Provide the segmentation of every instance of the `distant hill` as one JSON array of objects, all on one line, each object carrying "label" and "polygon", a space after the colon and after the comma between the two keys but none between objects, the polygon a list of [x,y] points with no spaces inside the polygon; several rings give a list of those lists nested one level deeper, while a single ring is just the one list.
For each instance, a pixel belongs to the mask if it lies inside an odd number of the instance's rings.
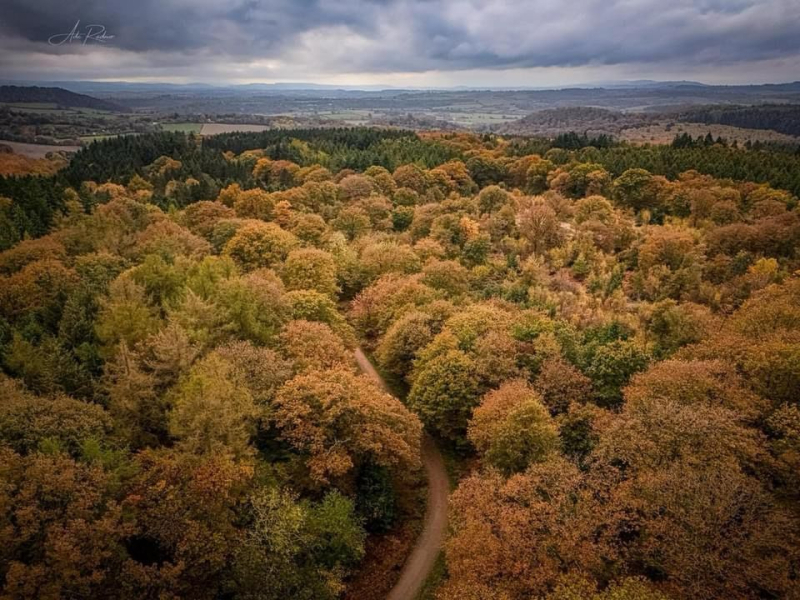
[{"label": "distant hill", "polygon": [[496,126],[492,129],[499,134],[550,136],[569,131],[575,131],[592,135],[604,134],[614,136],[619,134],[622,130],[648,124],[654,120],[653,116],[645,113],[624,113],[617,111],[593,107],[566,107],[537,111],[518,120]]},{"label": "distant hill", "polygon": [[17,86],[0,86],[0,102],[5,103],[53,103],[63,107],[92,109],[117,112],[126,110],[126,108],[116,103],[69,91],[59,87]]}]

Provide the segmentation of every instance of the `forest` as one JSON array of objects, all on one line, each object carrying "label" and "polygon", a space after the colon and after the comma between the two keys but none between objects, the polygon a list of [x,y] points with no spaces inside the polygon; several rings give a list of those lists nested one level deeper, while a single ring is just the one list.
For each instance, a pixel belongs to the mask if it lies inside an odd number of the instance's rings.
[{"label": "forest", "polygon": [[793,135],[800,135],[800,107],[795,104],[767,104],[763,105],[743,106],[704,106],[691,108],[680,115],[682,119],[710,124],[715,123],[757,129],[769,129]]},{"label": "forest", "polygon": [[[735,147],[717,142],[635,146],[573,134],[550,139],[356,128],[281,130],[200,137],[178,133],[143,134],[94,142],[52,176],[0,177],[0,599],[368,600],[386,597],[400,566],[377,570],[396,533],[419,510],[422,435],[430,435],[446,457],[452,482],[442,566],[425,597],[440,600],[751,600],[800,598],[800,155],[778,149]],[[390,384],[391,394],[360,372],[352,353],[361,347]]]},{"label": "forest", "polygon": [[[718,178],[768,184],[800,196],[800,153],[779,145],[759,144],[740,148],[723,140],[695,140],[677,135],[672,145],[638,146],[615,141],[607,135],[589,136],[568,132],[550,139],[466,134],[417,133],[406,130],[364,128],[301,129],[222,134],[203,139],[198,136],[166,132],[117,137],[97,141],[82,149],[64,170],[51,177],[27,176],[0,176],[0,195],[14,200],[0,215],[7,237],[0,240],[0,250],[24,236],[40,236],[47,232],[55,215],[64,209],[64,190],[70,187],[78,190],[84,181],[127,183],[132,176],[150,177],[148,167],[160,156],[176,160],[175,172],[168,175],[175,183],[167,188],[166,182],[154,188],[152,202],[163,209],[184,207],[188,203],[216,196],[222,188],[235,182],[247,188],[262,185],[253,174],[254,156],[247,150],[260,149],[275,160],[288,160],[302,167],[318,165],[337,172],[343,169],[365,170],[376,165],[392,171],[407,163],[431,169],[456,159],[468,166],[477,186],[514,184],[508,165],[525,154],[538,154],[547,160],[541,165],[544,189],[548,172],[601,167],[605,177],[618,177],[630,168],[644,168],[652,174],[674,179],[690,170]],[[81,201],[88,210],[98,200],[91,194],[81,193]],[[231,160],[231,154],[242,155],[239,160]],[[191,180],[191,185],[178,185]]]}]

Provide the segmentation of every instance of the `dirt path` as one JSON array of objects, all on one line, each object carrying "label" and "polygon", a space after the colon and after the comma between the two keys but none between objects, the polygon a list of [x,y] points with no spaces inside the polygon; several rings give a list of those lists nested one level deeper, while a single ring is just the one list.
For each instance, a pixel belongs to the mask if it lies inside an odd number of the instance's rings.
[{"label": "dirt path", "polygon": [[[428,497],[423,529],[411,553],[405,563],[397,583],[387,596],[387,600],[414,600],[418,594],[434,566],[442,545],[447,521],[447,507],[449,487],[448,477],[441,455],[432,439],[425,434],[422,442],[421,455],[428,479]],[[380,384],[383,389],[389,391],[382,378],[359,347],[355,352],[355,358],[361,370]]]}]

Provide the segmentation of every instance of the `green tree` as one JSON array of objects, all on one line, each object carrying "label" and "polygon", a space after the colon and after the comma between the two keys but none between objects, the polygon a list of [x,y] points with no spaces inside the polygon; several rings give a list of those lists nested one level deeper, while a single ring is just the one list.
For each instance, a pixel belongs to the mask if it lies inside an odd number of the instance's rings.
[{"label": "green tree", "polygon": [[333,256],[327,252],[312,248],[292,250],[288,255],[281,269],[281,276],[288,290],[300,290],[305,289],[317,291],[335,298],[338,292],[337,277],[337,267]]},{"label": "green tree", "polygon": [[556,427],[543,403],[541,396],[524,380],[513,380],[486,394],[474,412],[468,428],[468,438],[488,463],[506,474],[522,471],[532,462],[540,462],[557,449],[558,435]]},{"label": "green tree", "polygon": [[651,173],[644,169],[638,168],[627,170],[619,177],[613,181],[612,187],[614,200],[621,205],[637,211],[656,208],[659,200],[658,194],[659,190],[655,179]]},{"label": "green tree", "polygon": [[425,425],[438,434],[451,441],[461,443],[465,441],[467,422],[474,408],[478,404],[481,392],[475,370],[475,363],[468,355],[458,349],[451,349],[419,365],[414,374],[413,384],[408,396],[408,404],[420,417]]},{"label": "green tree", "polygon": [[649,357],[632,341],[622,341],[618,340],[598,348],[585,370],[586,375],[592,380],[596,400],[600,406],[609,407],[619,406],[622,401],[622,390],[634,374],[645,369],[648,363]]}]

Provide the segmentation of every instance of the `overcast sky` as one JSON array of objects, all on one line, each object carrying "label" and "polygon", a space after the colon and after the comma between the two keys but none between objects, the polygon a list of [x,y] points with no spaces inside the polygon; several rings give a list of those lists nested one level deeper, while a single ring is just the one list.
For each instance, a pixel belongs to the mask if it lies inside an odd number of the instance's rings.
[{"label": "overcast sky", "polygon": [[[220,0],[0,0],[0,78],[34,80],[131,80],[224,83],[295,81],[358,85],[379,84],[398,86],[543,86],[629,79],[698,80],[711,83],[786,82],[800,79],[800,0]],[[98,33],[104,25],[107,40],[68,38],[78,20],[77,34]]]}]

